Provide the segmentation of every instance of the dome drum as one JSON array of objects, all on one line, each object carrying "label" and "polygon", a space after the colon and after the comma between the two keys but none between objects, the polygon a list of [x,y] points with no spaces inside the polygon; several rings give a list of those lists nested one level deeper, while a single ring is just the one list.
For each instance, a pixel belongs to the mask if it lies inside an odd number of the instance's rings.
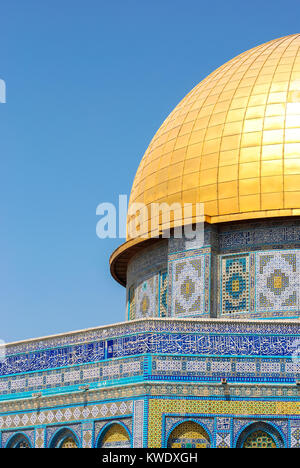
[{"label": "dome drum", "polygon": [[294,319],[300,317],[300,218],[284,218],[284,224],[276,218],[272,220],[256,221],[247,221],[240,223],[226,223],[215,225],[205,224],[204,243],[200,244],[184,238],[161,239],[154,246],[146,247],[131,259],[128,266],[127,287],[126,319],[131,320],[154,317],[250,319],[273,318]]}]

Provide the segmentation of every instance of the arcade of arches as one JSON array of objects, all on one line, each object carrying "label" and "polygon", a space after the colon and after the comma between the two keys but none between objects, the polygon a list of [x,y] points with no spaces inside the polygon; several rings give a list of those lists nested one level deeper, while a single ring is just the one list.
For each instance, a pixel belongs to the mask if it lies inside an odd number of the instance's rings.
[{"label": "arcade of arches", "polygon": [[[178,424],[170,433],[167,442],[167,447],[172,449],[181,448],[208,448],[212,447],[211,438],[208,433],[201,425],[194,421],[190,420]],[[241,432],[236,444],[236,448],[279,448],[284,447],[283,439],[279,433],[270,424],[257,422],[250,425]],[[101,433],[96,444],[96,448],[131,448],[131,441],[129,433],[125,427],[117,423],[110,425],[105,429]],[[55,436],[50,444],[50,448],[78,448],[79,445],[74,434],[67,428],[62,428]],[[31,448],[30,442],[25,435],[21,433],[16,435],[7,443],[7,448]]]}]

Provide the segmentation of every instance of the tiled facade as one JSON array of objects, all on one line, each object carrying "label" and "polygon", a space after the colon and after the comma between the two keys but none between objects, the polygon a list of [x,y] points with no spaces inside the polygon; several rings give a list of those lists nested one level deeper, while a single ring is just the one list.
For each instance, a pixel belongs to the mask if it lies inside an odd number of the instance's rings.
[{"label": "tiled facade", "polygon": [[[127,292],[127,316],[130,320],[145,317],[212,317],[253,318],[296,318],[300,316],[299,292],[300,288],[300,222],[287,220],[283,228],[282,222],[269,221],[252,223],[234,224],[230,228],[205,226],[203,243],[186,239],[174,239],[164,240],[162,245],[145,249],[144,253],[136,256],[130,264],[129,269]],[[152,255],[154,260],[150,261]]]},{"label": "tiled facade", "polygon": [[6,347],[6,359],[0,363],[0,443],[1,447],[154,447],[220,447],[300,447],[300,338],[299,305],[300,231],[297,224],[288,221],[284,226],[279,223],[233,224],[231,231],[224,227],[206,227],[203,244],[183,239],[164,240],[134,257],[129,266],[128,276],[126,322],[109,326],[11,344]]},{"label": "tiled facade", "polygon": [[[90,330],[68,336],[74,347],[86,337],[87,343],[82,347],[89,356],[93,346],[89,336],[102,338],[104,353],[98,364],[104,364],[109,371],[104,373],[99,370],[95,381],[87,381],[83,372],[87,364],[75,365],[72,352],[62,368],[55,371],[65,381],[64,375],[72,373],[75,380],[69,379],[65,386],[45,380],[32,391],[27,382],[33,374],[48,375],[49,369],[42,369],[24,372],[19,367],[17,375],[2,374],[1,380],[9,383],[6,393],[2,392],[0,427],[2,447],[13,444],[17,437],[26,437],[32,447],[48,447],[62,443],[62,436],[71,434],[78,445],[83,447],[106,446],[146,446],[153,447],[183,444],[217,447],[234,446],[240,443],[239,434],[252,425],[261,436],[262,427],[267,427],[276,444],[299,447],[300,407],[298,380],[300,376],[300,367],[296,358],[300,324],[296,321],[239,321],[211,319],[192,320],[172,319],[146,319],[108,327]],[[8,357],[12,359],[26,350],[25,362],[34,362],[35,353],[42,355],[42,344],[49,351],[49,344],[60,355],[63,336],[8,346]],[[187,420],[199,425],[199,437],[189,435],[178,426]],[[13,381],[26,377],[27,386],[16,389]],[[266,443],[269,439],[264,434],[254,442],[252,435],[247,443]],[[180,428],[171,436],[176,427]],[[227,384],[221,383],[225,377]]]}]

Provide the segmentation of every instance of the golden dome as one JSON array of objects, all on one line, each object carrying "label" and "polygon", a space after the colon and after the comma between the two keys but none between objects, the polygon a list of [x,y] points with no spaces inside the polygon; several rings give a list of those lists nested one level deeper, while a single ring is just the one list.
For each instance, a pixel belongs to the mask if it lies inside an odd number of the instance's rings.
[{"label": "golden dome", "polygon": [[[203,203],[206,222],[212,223],[268,217],[300,215],[300,33],[273,40],[243,53],[223,65],[198,84],[174,109],[154,136],[139,166],[132,187],[129,208],[135,203],[143,203],[149,206],[153,203]],[[130,244],[139,242],[136,238],[120,247],[123,252]],[[141,229],[140,234],[145,236],[149,229],[147,222]],[[118,256],[119,248],[111,260]]]}]

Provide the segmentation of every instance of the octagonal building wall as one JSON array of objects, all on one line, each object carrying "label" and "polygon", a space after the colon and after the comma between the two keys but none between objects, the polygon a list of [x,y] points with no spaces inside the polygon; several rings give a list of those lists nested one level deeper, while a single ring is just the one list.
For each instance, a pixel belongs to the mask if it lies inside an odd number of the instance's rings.
[{"label": "octagonal building wall", "polygon": [[127,279],[126,319],[154,317],[201,318],[211,317],[243,319],[256,318],[298,318],[300,314],[300,222],[299,218],[289,219],[252,221],[214,225],[205,224],[203,242],[193,241],[184,237],[180,238],[161,239],[158,243],[145,249],[133,257],[128,266]]}]

